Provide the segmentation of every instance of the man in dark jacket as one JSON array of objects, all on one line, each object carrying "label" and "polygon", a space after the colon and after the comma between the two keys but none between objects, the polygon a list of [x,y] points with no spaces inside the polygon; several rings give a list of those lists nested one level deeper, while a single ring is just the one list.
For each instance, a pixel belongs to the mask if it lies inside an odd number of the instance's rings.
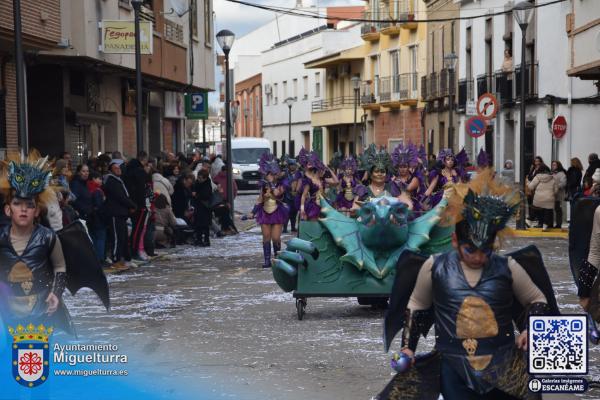
[{"label": "man in dark jacket", "polygon": [[592,177],[597,168],[600,168],[600,160],[597,153],[590,153],[588,157],[588,161],[589,165],[585,173],[584,178],[588,177]]},{"label": "man in dark jacket", "polygon": [[108,219],[108,235],[113,245],[113,251],[112,256],[113,262],[117,263],[124,259],[127,264],[131,261],[131,255],[129,251],[128,244],[127,226],[126,222],[131,212],[135,210],[136,204],[130,199],[129,194],[124,183],[120,177],[121,173],[120,165],[122,164],[122,160],[113,160],[109,166],[109,173],[106,178],[103,188],[106,198],[105,208]]},{"label": "man in dark jacket", "polygon": [[146,152],[140,151],[137,159],[133,159],[128,162],[124,179],[130,198],[135,204],[136,210],[132,218],[132,229],[130,241],[131,247],[131,253],[134,258],[139,258],[138,250],[139,246],[139,242],[142,238],[142,234],[147,217],[148,211],[146,200],[146,188],[149,178],[144,168],[148,161],[148,156]]}]

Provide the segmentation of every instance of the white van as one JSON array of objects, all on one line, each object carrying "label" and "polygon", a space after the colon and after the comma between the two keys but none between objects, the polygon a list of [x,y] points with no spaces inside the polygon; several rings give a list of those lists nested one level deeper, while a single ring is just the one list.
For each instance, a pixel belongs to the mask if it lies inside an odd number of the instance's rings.
[{"label": "white van", "polygon": [[270,152],[270,144],[269,140],[261,138],[234,138],[232,141],[232,168],[233,176],[239,189],[254,189],[258,188],[261,178],[258,162],[263,154]]}]

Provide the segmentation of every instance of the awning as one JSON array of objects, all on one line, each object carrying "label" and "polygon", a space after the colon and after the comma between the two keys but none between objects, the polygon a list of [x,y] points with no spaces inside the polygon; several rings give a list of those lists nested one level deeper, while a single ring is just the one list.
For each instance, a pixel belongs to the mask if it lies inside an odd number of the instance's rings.
[{"label": "awning", "polygon": [[312,60],[304,63],[305,68],[309,69],[314,68],[324,68],[341,64],[346,63],[352,61],[356,61],[363,60],[365,56],[365,46],[361,45],[361,46],[354,47],[349,49]]}]

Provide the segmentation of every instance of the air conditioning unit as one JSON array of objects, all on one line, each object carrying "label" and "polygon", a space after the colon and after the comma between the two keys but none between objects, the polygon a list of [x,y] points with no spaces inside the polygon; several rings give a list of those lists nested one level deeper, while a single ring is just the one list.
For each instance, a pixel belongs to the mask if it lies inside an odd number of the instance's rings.
[{"label": "air conditioning unit", "polygon": [[327,79],[329,80],[333,80],[337,79],[338,75],[337,76],[337,71],[334,69],[332,69],[327,71]]},{"label": "air conditioning unit", "polygon": [[340,77],[344,77],[350,75],[350,73],[351,67],[349,63],[344,63],[346,64],[341,64],[339,67],[339,75]]},{"label": "air conditioning unit", "polygon": [[264,90],[265,94],[269,95],[270,94],[272,93],[272,86],[269,84],[265,84]]}]

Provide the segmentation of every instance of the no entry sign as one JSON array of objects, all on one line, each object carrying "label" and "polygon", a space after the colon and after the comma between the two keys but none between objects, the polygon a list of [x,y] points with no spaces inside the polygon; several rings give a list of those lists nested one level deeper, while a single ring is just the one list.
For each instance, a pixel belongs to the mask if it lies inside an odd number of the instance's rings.
[{"label": "no entry sign", "polygon": [[565,117],[561,115],[558,115],[558,116],[554,118],[552,125],[552,131],[553,135],[556,139],[560,139],[565,136],[567,128],[567,122]]},{"label": "no entry sign", "polygon": [[499,106],[498,102],[496,98],[493,94],[489,93],[483,93],[479,98],[477,102],[477,115],[482,118],[486,120],[490,120],[494,118],[499,110]]},{"label": "no entry sign", "polygon": [[480,117],[475,116],[468,119],[465,125],[465,130],[471,137],[476,138],[483,136],[486,132],[487,124],[486,120]]}]

